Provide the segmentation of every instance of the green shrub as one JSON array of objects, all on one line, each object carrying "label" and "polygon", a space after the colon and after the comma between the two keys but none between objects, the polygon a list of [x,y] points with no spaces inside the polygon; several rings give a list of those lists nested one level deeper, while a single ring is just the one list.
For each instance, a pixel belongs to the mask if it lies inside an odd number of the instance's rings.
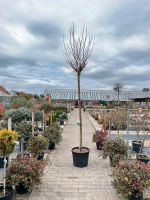
[{"label": "green shrub", "polygon": [[60,132],[60,128],[57,124],[54,124],[50,125],[50,126],[46,128],[45,132],[43,134],[44,137],[48,138],[49,143],[53,143],[58,144],[62,139],[61,130]]},{"label": "green shrub", "polygon": [[37,135],[39,136],[35,136],[32,138],[31,139],[29,143],[29,150],[31,154],[32,152],[32,154],[37,156],[43,153],[44,151],[44,150],[48,149],[48,139],[41,135]]}]

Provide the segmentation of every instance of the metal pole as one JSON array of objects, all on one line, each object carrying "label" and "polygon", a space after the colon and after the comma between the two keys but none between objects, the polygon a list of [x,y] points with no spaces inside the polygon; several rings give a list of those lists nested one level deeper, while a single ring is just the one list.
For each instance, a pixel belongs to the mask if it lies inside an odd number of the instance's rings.
[{"label": "metal pole", "polygon": [[43,125],[42,123],[43,127],[43,133],[45,129],[45,122],[44,118],[45,120],[45,115],[44,110],[42,110],[42,114],[43,118],[42,117],[43,121]]},{"label": "metal pole", "polygon": [[8,130],[12,130],[12,119],[10,118],[8,118]]},{"label": "metal pole", "polygon": [[130,125],[129,120],[130,116],[129,107],[129,100],[127,103],[127,142],[129,147],[129,123]]},{"label": "metal pole", "polygon": [[34,137],[34,112],[32,110],[32,137]]},{"label": "metal pole", "polygon": [[4,171],[3,184],[3,190],[5,196],[6,193],[6,168],[7,160],[5,155],[4,158]]}]

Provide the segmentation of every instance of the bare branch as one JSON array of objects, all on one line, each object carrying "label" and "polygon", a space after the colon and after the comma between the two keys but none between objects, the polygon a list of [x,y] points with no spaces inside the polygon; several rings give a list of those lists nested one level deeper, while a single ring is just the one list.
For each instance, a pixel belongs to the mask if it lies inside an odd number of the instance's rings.
[{"label": "bare branch", "polygon": [[81,35],[77,36],[75,34],[75,30],[74,23],[73,25],[69,31],[69,36],[67,41],[63,40],[64,46],[64,48],[62,52],[63,56],[65,57],[66,61],[72,68],[75,72],[81,72],[86,66],[92,50],[92,46],[93,40],[91,36],[88,36],[87,27],[86,29],[85,25],[84,25],[81,31]]}]

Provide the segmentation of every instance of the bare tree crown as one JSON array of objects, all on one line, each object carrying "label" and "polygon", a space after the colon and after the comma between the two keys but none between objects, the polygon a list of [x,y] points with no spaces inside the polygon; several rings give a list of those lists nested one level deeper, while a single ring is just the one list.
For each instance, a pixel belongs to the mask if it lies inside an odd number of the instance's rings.
[{"label": "bare tree crown", "polygon": [[67,41],[65,42],[64,40],[64,47],[63,54],[67,62],[72,68],[75,72],[80,73],[86,66],[88,62],[88,59],[91,53],[93,41],[92,37],[88,35],[87,30],[87,29],[84,25],[83,27],[80,35],[78,37],[75,33],[75,29],[74,25],[73,25],[69,32],[69,36]]},{"label": "bare tree crown", "polygon": [[119,92],[123,89],[124,85],[121,83],[115,83],[114,87],[113,88],[114,91]]}]

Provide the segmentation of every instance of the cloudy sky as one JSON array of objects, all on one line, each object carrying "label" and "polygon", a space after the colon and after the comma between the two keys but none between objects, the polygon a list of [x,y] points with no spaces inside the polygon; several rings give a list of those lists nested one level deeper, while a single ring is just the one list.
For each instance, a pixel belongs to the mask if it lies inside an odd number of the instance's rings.
[{"label": "cloudy sky", "polygon": [[91,57],[87,66],[81,77],[81,88],[95,89],[112,88],[116,82],[122,82],[127,89],[150,87],[150,0],[91,0],[93,1],[82,0],[0,0],[0,83],[10,89],[21,90],[32,92],[40,92],[47,88],[76,88],[76,76],[67,65],[61,51],[63,47],[63,36],[66,37],[69,29],[74,21],[78,32],[85,23],[90,34],[94,39],[94,46]]}]

